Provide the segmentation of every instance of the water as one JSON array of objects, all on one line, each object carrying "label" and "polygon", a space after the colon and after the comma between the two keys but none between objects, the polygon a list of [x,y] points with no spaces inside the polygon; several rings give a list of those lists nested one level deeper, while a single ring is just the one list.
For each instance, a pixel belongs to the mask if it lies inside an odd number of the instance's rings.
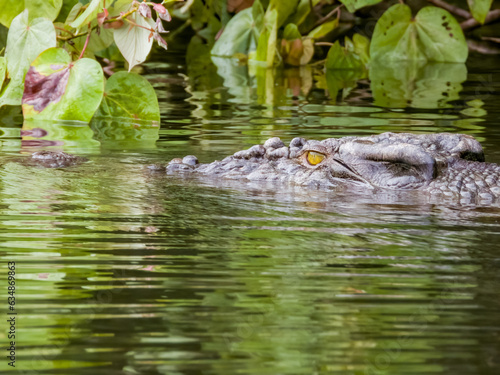
[{"label": "water", "polygon": [[[329,92],[341,85],[337,103],[328,97],[322,72],[292,69],[271,74],[248,75],[246,67],[208,64],[187,69],[180,55],[172,53],[168,61],[148,63],[143,73],[155,84],[162,111],[162,128],[95,124],[92,128],[70,124],[24,124],[16,111],[2,112],[0,195],[1,321],[2,373],[57,374],[497,374],[500,369],[500,257],[498,251],[500,209],[496,207],[463,207],[414,201],[375,202],[368,196],[336,196],[325,191],[221,188],[205,183],[152,175],[143,166],[187,154],[197,154],[202,162],[218,159],[276,135],[287,141],[296,136],[319,139],[335,136],[372,134],[386,131],[431,132],[443,131],[472,134],[483,143],[489,161],[500,162],[500,113],[498,109],[500,81],[498,58],[471,57],[464,80],[449,96],[450,102],[440,102],[439,79],[445,72],[431,69],[398,86],[402,93],[388,99],[374,98],[367,77],[349,89],[353,81],[329,78]],[[25,164],[27,154],[44,147],[64,150],[88,157],[89,163],[66,169],[42,169]],[[7,366],[7,262],[16,263],[16,369]],[[48,134],[40,138],[34,129],[42,127]],[[398,79],[372,77],[395,85]],[[217,70],[228,73],[225,80],[215,74]],[[468,103],[480,99],[484,104]]]}]

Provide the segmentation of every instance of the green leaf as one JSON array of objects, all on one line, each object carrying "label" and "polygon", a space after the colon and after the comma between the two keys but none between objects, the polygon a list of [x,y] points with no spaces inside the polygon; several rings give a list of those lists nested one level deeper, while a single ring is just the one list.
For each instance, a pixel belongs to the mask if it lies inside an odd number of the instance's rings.
[{"label": "green leaf", "polygon": [[326,36],[327,35],[336,28],[338,27],[339,21],[336,17],[335,19],[327,22],[313,29],[308,35],[308,37],[315,39],[320,39]]},{"label": "green leaf", "polygon": [[63,0],[61,8],[59,13],[55,21],[58,22],[65,22],[65,21],[69,14],[76,4],[80,4],[81,5],[78,0]]},{"label": "green leaf", "polygon": [[72,28],[78,28],[83,25],[89,23],[97,18],[98,13],[102,12],[103,6],[103,0],[92,0],[88,5],[87,9],[70,24]]},{"label": "green leaf", "polygon": [[61,9],[64,0],[25,0],[25,6],[30,12],[32,18],[36,18],[43,17],[48,19],[53,22],[57,17]]},{"label": "green leaf", "polygon": [[281,27],[290,15],[294,13],[299,3],[299,0],[285,0],[287,1],[279,0],[270,0],[269,6],[266,13],[269,13],[275,10],[277,13],[277,28]]},{"label": "green leaf", "polygon": [[366,6],[374,5],[379,3],[383,0],[340,0],[340,2],[344,4],[349,12],[354,13],[356,10]]},{"label": "green leaf", "polygon": [[13,19],[20,13],[24,10],[24,1],[14,0],[0,0],[0,23],[5,26],[9,28]]},{"label": "green leaf", "polygon": [[264,27],[260,35],[258,42],[257,50],[255,58],[256,61],[266,62],[266,65],[268,68],[274,66],[274,58],[276,53],[277,37],[277,31],[278,13],[275,8],[274,10],[266,12],[264,24]]},{"label": "green leaf", "polygon": [[97,117],[107,117],[137,120],[154,121],[159,123],[160,119],[160,114],[157,96],[154,89],[147,79],[137,74],[122,71],[114,74],[108,80],[105,87],[104,97],[96,114]]},{"label": "green leaf", "polygon": [[22,103],[23,114],[25,119],[69,120],[89,122],[99,105],[103,96],[104,86],[104,78],[101,66],[95,60],[84,58],[72,62],[69,54],[63,48],[50,48],[42,53],[31,65],[25,80],[25,88]]},{"label": "green leaf", "polygon": [[250,52],[256,50],[256,41],[258,37],[258,32],[256,28],[258,24],[262,24],[263,20],[263,13],[256,12],[257,18],[258,19],[254,20],[253,11],[254,8],[247,8],[237,14],[229,21],[220,37],[215,43],[211,52],[213,56],[230,57],[238,53],[248,54]]},{"label": "green leaf", "polygon": [[[306,19],[310,13],[311,11],[311,0],[300,0],[298,5],[296,11],[289,16],[285,23],[293,23],[297,25],[298,26],[302,24]],[[321,0],[312,0],[312,3],[313,7],[317,5],[320,1]]]},{"label": "green leaf", "polygon": [[0,59],[0,93],[2,88],[6,75],[6,61],[5,57],[1,56]]},{"label": "green leaf", "polygon": [[302,37],[296,25],[294,24],[288,24],[285,28],[283,34],[283,39],[290,41],[297,39],[301,39]]},{"label": "green leaf", "polygon": [[5,55],[7,62],[7,70],[11,80],[0,98],[0,106],[5,105],[20,105],[22,96],[24,77],[32,61],[43,51],[49,48],[56,46],[56,33],[53,24],[45,18],[38,18],[30,21],[27,9],[13,20],[7,38],[7,46]]},{"label": "green leaf", "polygon": [[63,0],[10,0],[0,0],[0,9],[2,9],[0,13],[0,23],[9,28],[13,19],[26,8],[30,14],[30,20],[37,18],[47,18],[51,21],[53,21],[57,18],[62,6]]},{"label": "green leaf", "polygon": [[114,41],[122,54],[129,64],[129,71],[135,66],[145,61],[152,48],[153,38],[150,36],[151,32],[143,28],[154,28],[156,23],[151,19],[142,17],[137,11],[129,18],[134,22],[142,27],[134,26],[126,23],[120,28],[114,30]]},{"label": "green leaf", "polygon": [[358,34],[355,34],[355,43],[347,37],[345,39],[345,45],[343,48],[337,40],[329,51],[327,56],[326,65],[326,69],[357,70],[364,70],[369,59],[367,49],[369,41],[364,37]]},{"label": "green leaf", "polygon": [[448,62],[465,62],[468,54],[468,49],[463,32],[455,18],[444,9],[433,7],[425,7],[420,10],[414,20],[412,17],[410,8],[403,4],[396,4],[387,10],[377,22],[372,39],[370,50],[372,59],[389,60],[414,60]]},{"label": "green leaf", "polygon": [[404,108],[408,107],[419,108],[444,108],[453,106],[447,102],[460,99],[459,93],[462,89],[462,83],[467,79],[467,70],[464,64],[448,63],[427,63],[415,61],[409,62],[393,62],[373,61],[371,65],[369,75],[375,105],[383,107],[396,108]]},{"label": "green leaf", "polygon": [[470,10],[473,16],[476,20],[482,24],[484,24],[487,15],[491,7],[493,0],[467,0],[469,7]]}]

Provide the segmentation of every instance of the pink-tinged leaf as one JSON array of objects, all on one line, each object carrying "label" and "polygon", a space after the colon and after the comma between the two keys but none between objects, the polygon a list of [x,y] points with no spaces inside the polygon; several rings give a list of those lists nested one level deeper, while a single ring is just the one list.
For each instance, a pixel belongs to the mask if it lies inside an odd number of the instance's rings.
[{"label": "pink-tinged leaf", "polygon": [[161,4],[155,4],[153,7],[153,8],[157,13],[162,14],[163,14],[167,12],[167,9]]},{"label": "pink-tinged leaf", "polygon": [[152,13],[150,8],[147,4],[143,3],[141,3],[139,7],[139,12],[143,17],[148,18],[152,18]]},{"label": "pink-tinged leaf", "polygon": [[167,33],[170,31],[165,30],[163,26],[162,22],[160,18],[157,18],[156,23],[156,28],[159,33]]},{"label": "pink-tinged leaf", "polygon": [[40,112],[44,109],[51,103],[55,103],[59,102],[66,89],[70,73],[69,67],[64,68],[49,75],[44,75],[37,72],[35,67],[32,66],[28,71],[25,78],[25,86],[22,101],[22,105],[32,105],[35,111]]},{"label": "pink-tinged leaf", "polygon": [[158,13],[158,15],[161,19],[166,21],[169,22],[172,20],[170,13],[165,8],[165,13]]},{"label": "pink-tinged leaf", "polygon": [[104,29],[118,29],[122,27],[124,25],[124,21],[120,20],[118,20],[110,23],[106,23],[103,25]]},{"label": "pink-tinged leaf", "polygon": [[155,33],[154,35],[154,39],[157,41],[158,45],[166,50],[168,49],[167,46],[168,48],[167,42],[159,35],[161,34]]}]

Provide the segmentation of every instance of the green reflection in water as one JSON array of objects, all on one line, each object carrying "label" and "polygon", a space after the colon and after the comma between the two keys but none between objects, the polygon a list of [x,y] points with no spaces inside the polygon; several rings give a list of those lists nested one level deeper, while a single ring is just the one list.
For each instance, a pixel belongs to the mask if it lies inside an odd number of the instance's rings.
[{"label": "green reflection in water", "polygon": [[467,79],[467,69],[465,64],[437,63],[422,64],[421,62],[383,63],[385,64],[373,62],[370,68],[371,89],[373,94],[374,104],[382,107],[401,108],[411,107],[416,108],[449,108],[453,106],[448,102],[459,99],[459,94],[462,89],[462,83]]}]

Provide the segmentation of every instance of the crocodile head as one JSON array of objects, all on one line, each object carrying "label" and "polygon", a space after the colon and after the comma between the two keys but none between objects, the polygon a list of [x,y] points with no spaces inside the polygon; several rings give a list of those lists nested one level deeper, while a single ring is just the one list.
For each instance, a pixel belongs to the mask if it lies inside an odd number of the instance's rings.
[{"label": "crocodile head", "polygon": [[443,176],[443,171],[461,161],[484,161],[484,155],[480,143],[470,136],[446,133],[426,135],[384,133],[377,136],[332,138],[321,141],[293,138],[288,147],[278,138],[271,138],[262,145],[256,145],[247,150],[240,151],[222,160],[207,164],[199,164],[195,156],[188,156],[183,159],[174,159],[166,166],[167,174],[193,172],[220,179],[240,179],[252,181],[273,181],[320,187],[330,187],[360,185],[373,188],[377,187],[401,190],[412,190],[424,188]]}]

